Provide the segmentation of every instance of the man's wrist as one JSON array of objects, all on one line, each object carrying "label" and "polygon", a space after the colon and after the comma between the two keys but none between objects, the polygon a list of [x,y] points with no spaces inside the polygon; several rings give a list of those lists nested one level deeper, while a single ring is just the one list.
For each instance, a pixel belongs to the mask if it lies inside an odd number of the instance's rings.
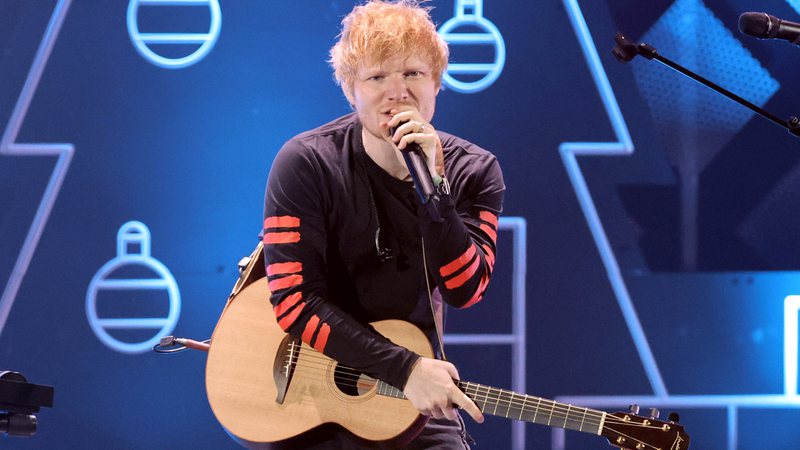
[{"label": "man's wrist", "polygon": [[439,195],[450,195],[450,185],[447,179],[444,175],[436,175],[433,179],[434,184],[436,190]]},{"label": "man's wrist", "polygon": [[414,370],[419,364],[422,358],[420,355],[415,355],[418,357],[417,358],[410,367],[407,372],[405,382],[404,382],[402,387],[401,388],[401,392],[403,389],[404,391],[412,372],[414,371]]}]

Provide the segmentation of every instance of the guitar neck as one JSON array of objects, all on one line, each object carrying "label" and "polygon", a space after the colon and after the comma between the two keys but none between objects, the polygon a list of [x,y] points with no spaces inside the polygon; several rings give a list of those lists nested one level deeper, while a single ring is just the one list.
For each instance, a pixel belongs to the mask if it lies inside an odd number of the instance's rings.
[{"label": "guitar neck", "polygon": [[[607,412],[574,406],[542,398],[464,381],[456,381],[458,387],[473,400],[480,410],[485,414],[504,417],[559,428],[601,435]],[[403,392],[396,388],[383,382],[379,382],[378,389],[378,394],[399,398],[405,398]]]}]

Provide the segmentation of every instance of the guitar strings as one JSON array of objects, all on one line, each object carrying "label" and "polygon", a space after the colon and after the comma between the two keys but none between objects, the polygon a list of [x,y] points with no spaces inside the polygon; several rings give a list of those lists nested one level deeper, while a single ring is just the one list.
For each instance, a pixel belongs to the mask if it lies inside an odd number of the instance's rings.
[{"label": "guitar strings", "polygon": [[[583,417],[583,423],[598,426],[601,422],[603,412],[596,412],[587,408],[568,406],[562,406],[556,402],[541,398],[512,392],[468,382],[460,382],[466,385],[464,391],[474,396],[473,401],[485,404],[489,402],[493,403],[500,407],[509,408],[516,407],[520,409],[520,418],[525,408],[533,408],[535,403],[534,419],[538,414],[540,410],[549,410],[550,420],[562,421],[566,422],[572,416]],[[329,371],[330,363],[335,362],[331,359],[314,353],[305,353],[303,359],[296,362],[295,367],[310,370],[314,370],[319,373]],[[338,377],[344,387],[366,387],[373,388],[379,381],[371,377],[361,378],[362,373],[351,371],[350,376]],[[490,397],[491,391],[497,391],[499,395]],[[524,397],[524,401],[519,400],[512,397]],[[547,412],[541,412],[542,416],[547,415]],[[295,359],[296,354],[291,358]],[[346,366],[339,366],[347,369]]]},{"label": "guitar strings", "polygon": [[[595,412],[587,408],[574,407],[574,412],[569,411],[573,408],[570,404],[565,407],[556,402],[537,397],[520,394],[467,382],[460,382],[465,385],[465,392],[474,394],[476,401],[486,403],[490,401],[504,407],[532,407],[536,399],[536,410],[548,408],[555,414],[563,410],[564,414],[557,416],[562,419],[570,417],[567,412],[575,416],[581,416],[585,415],[580,410],[586,410],[585,414],[587,418],[601,419],[604,412]],[[298,362],[296,366],[317,369],[321,372],[327,372],[329,365],[334,360],[320,355],[316,352],[312,353],[305,352],[303,360],[306,364]],[[340,376],[339,379],[348,383],[343,383],[344,386],[351,387],[358,386],[358,381],[362,380],[362,385],[369,384],[374,385],[378,381],[370,377],[368,381],[361,378],[362,373],[343,366],[338,366],[343,369],[339,375],[351,375],[349,376]],[[489,398],[493,390],[498,393],[496,401]],[[592,425],[598,425],[600,421],[592,421]],[[523,397],[523,401],[513,398],[515,397]],[[297,358],[296,352],[291,358]],[[318,367],[311,367],[314,363]],[[503,393],[507,398],[503,399]]]},{"label": "guitar strings", "polygon": [[[576,416],[580,416],[580,432],[585,427],[599,426],[603,423],[602,416],[606,414],[606,419],[602,429],[610,430],[618,435],[652,448],[657,448],[652,445],[611,428],[611,425],[620,425],[630,428],[646,428],[660,431],[661,427],[623,420],[601,411],[595,412],[587,408],[577,407],[572,411],[572,404],[565,408],[556,402],[534,396],[525,396],[532,399],[530,405],[516,401],[505,401],[498,397],[497,404],[509,407],[513,405],[521,405],[518,420],[522,420],[524,408],[533,406],[533,399],[537,400],[532,422],[536,424],[535,419],[541,410],[542,417],[549,417],[546,425],[557,426],[559,421],[563,421],[562,427],[565,428],[572,415],[573,422],[579,421]],[[329,365],[333,360],[323,357],[310,357],[297,362],[295,366],[299,368],[319,372],[328,372]],[[363,387],[370,391],[379,381],[365,375],[365,379],[358,380],[354,383],[349,383],[350,386]],[[480,390],[481,384],[476,387],[466,386],[465,393],[471,390],[476,394],[481,394]],[[324,360],[323,363],[306,361],[306,359]],[[484,395],[484,405],[488,399],[488,395]],[[550,406],[549,416],[546,406],[549,402]],[[481,402],[480,398],[474,399],[477,403]],[[511,414],[504,417],[514,418]],[[580,409],[586,410],[582,415]],[[470,385],[475,383],[461,382]],[[495,388],[485,387],[491,389],[502,391]]]},{"label": "guitar strings", "polygon": [[[538,400],[538,404],[545,403],[553,403],[554,408],[567,409],[573,408],[572,404],[566,407],[562,406],[556,402],[542,398],[500,389],[469,382],[461,381],[459,382],[465,385],[465,390],[470,391],[478,397],[478,400],[484,402],[488,400],[493,391],[497,393],[497,400],[501,405],[520,406],[528,406],[528,400]],[[321,371],[325,372],[329,366],[334,360],[324,356],[320,356],[315,352],[305,352],[303,360],[311,364],[316,364]],[[339,376],[340,380],[353,382],[361,379],[362,372],[351,369],[345,366],[340,366],[340,374],[345,376]],[[580,407],[574,407],[577,415],[583,414],[577,409],[587,409],[587,415],[591,414],[601,417],[603,412]],[[297,361],[297,352],[291,357]],[[523,400],[514,399],[513,397],[524,397]],[[367,377],[371,380],[378,381],[371,377]],[[505,394],[508,399],[501,398]],[[287,359],[285,366],[290,363]],[[348,388],[355,385],[349,384]],[[481,397],[486,400],[480,400]]]},{"label": "guitar strings", "polygon": [[[473,394],[475,403],[483,403],[485,409],[490,400],[489,395],[494,391],[497,397],[491,401],[495,404],[494,415],[499,405],[507,408],[506,418],[515,418],[508,413],[514,405],[519,408],[518,420],[522,420],[523,413],[526,408],[534,408],[532,401],[536,400],[536,404],[531,422],[536,423],[536,416],[541,412],[542,417],[548,416],[547,425],[552,426],[563,420],[562,428],[566,428],[571,416],[573,422],[577,422],[580,416],[580,423],[579,432],[585,427],[599,426],[603,421],[603,415],[607,416],[601,429],[609,430],[619,436],[624,437],[638,444],[654,449],[656,447],[613,428],[612,425],[620,425],[629,428],[643,428],[657,430],[663,430],[660,426],[651,425],[625,420],[601,411],[596,411],[586,408],[569,405],[565,407],[557,402],[525,394],[518,394],[513,392],[469,382],[460,381],[466,394]],[[287,355],[286,364],[291,364],[290,360],[294,360],[294,367],[319,372],[329,372],[330,364],[335,361],[316,352],[304,352],[302,361],[299,350],[291,355]],[[377,385],[380,381],[366,375],[349,367],[340,365],[340,380],[346,386],[370,390]],[[514,397],[523,397],[523,402],[519,401]],[[401,390],[394,388],[402,395]],[[549,416],[546,410],[549,405]],[[503,398],[504,394],[510,398]],[[550,423],[555,420],[555,424]]]},{"label": "guitar strings", "polygon": [[[538,415],[538,411],[542,409],[549,409],[551,421],[554,415],[557,420],[563,420],[565,424],[571,416],[582,416],[582,422],[591,425],[598,425],[603,422],[602,417],[606,415],[605,423],[615,424],[638,428],[663,429],[659,426],[646,424],[624,420],[605,412],[577,406],[569,405],[565,406],[557,402],[539,397],[523,394],[464,381],[459,382],[465,385],[464,393],[472,393],[475,397],[472,401],[486,403],[490,401],[498,406],[509,408],[516,407],[520,409],[520,418],[523,409],[532,407],[535,400],[534,418]],[[291,355],[287,355],[285,366],[291,364],[297,367],[315,370],[319,372],[327,372],[331,363],[336,362],[332,359],[313,351],[302,352],[303,359],[301,361],[299,349]],[[342,385],[348,387],[366,387],[370,389],[380,381],[346,366],[338,365]],[[492,391],[496,393],[495,398],[488,398]],[[295,344],[291,344],[292,349],[300,348]],[[513,397],[523,397],[521,401]],[[288,359],[293,359],[295,363],[291,363]],[[504,393],[508,398],[503,398]],[[542,415],[548,414],[544,411]]]}]

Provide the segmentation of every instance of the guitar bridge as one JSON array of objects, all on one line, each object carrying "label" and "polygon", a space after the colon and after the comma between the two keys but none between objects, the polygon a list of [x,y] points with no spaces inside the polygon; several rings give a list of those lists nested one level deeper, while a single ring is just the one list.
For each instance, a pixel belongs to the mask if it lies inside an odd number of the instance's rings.
[{"label": "guitar bridge", "polygon": [[281,342],[278,348],[273,365],[273,375],[277,392],[276,403],[283,404],[288,387],[295,369],[301,346],[301,341],[287,334]]}]

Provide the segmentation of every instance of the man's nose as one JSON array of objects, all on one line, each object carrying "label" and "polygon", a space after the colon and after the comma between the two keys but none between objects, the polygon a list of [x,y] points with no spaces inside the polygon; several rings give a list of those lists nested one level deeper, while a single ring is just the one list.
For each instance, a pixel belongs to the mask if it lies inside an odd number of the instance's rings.
[{"label": "man's nose", "polygon": [[408,88],[405,77],[401,75],[389,77],[389,82],[387,88],[387,96],[389,100],[396,101],[405,100],[408,96]]}]

